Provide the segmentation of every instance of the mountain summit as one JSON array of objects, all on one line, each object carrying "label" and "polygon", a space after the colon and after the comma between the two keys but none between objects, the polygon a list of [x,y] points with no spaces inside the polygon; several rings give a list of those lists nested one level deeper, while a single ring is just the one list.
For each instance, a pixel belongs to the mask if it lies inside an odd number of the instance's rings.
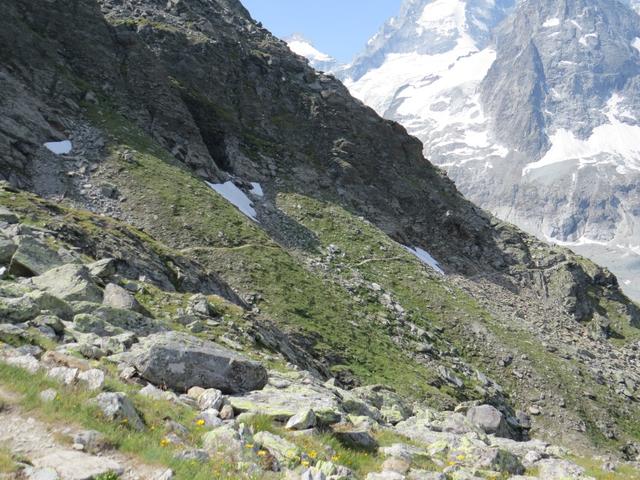
[{"label": "mountain summit", "polygon": [[640,261],[639,199],[637,192],[640,164],[638,86],[640,82],[640,18],[631,7],[638,3],[613,0],[550,1],[427,1],[407,0],[399,16],[391,19],[371,41],[342,78],[353,93],[384,116],[398,121],[424,142],[425,155],[447,170],[463,193],[495,214],[543,238],[570,246],[611,267],[623,280],[629,292],[640,297],[640,285],[635,282]]},{"label": "mountain summit", "polygon": [[288,37],[284,38],[284,40],[292,51],[297,54],[308,59],[311,66],[317,70],[329,72],[340,66],[336,59],[316,49],[312,43],[299,33],[296,33]]}]

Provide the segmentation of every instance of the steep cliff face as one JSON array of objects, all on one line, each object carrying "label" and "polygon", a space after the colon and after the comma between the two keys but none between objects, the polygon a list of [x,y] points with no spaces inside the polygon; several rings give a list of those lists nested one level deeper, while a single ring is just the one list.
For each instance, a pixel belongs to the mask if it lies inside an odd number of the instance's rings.
[{"label": "steep cliff face", "polygon": [[[335,377],[343,387],[386,382],[406,396],[450,407],[460,400],[484,398],[511,410],[538,404],[550,413],[535,421],[545,436],[565,432],[563,440],[587,446],[615,427],[617,439],[602,440],[610,447],[633,439],[637,421],[619,422],[620,412],[633,419],[637,408],[620,389],[618,371],[635,383],[638,373],[633,349],[637,338],[638,308],[623,295],[613,274],[561,248],[551,247],[502,222],[465,200],[446,175],[423,157],[421,143],[396,122],[385,120],[353,97],[336,78],[316,72],[282,42],[257,25],[238,2],[193,0],[84,2],[59,0],[38,5],[10,1],[0,21],[1,63],[0,176],[12,185],[1,198],[4,204],[41,225],[61,221],[50,203],[11,193],[11,187],[30,191],[55,202],[117,218],[145,231],[135,236],[170,251],[163,259],[169,281],[135,268],[121,270],[123,277],[143,277],[154,289],[197,292],[198,279],[242,308],[250,309],[245,323],[230,330],[248,351],[259,343],[323,378]],[[469,18],[496,22],[508,4],[480,2]],[[81,234],[63,239],[72,247],[96,255]],[[580,397],[586,387],[601,392],[594,401]],[[567,408],[543,393],[552,390],[567,400]],[[481,24],[476,22],[478,42],[489,41]],[[583,351],[598,352],[595,360],[583,356]],[[97,232],[79,217],[80,227]],[[197,275],[185,275],[184,268],[197,270]],[[635,387],[625,391],[635,399]]]}]

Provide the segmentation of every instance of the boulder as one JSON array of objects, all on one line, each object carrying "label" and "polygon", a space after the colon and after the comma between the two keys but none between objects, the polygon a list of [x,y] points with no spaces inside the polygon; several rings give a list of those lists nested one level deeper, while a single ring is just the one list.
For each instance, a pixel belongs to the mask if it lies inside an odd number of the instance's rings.
[{"label": "boulder", "polygon": [[125,393],[119,392],[105,392],[97,396],[95,400],[98,407],[103,414],[108,420],[117,422],[130,427],[136,430],[143,430],[144,424],[136,411],[134,406]]},{"label": "boulder", "polygon": [[201,294],[194,294],[189,300],[189,304],[187,308],[187,313],[191,315],[209,316],[211,313],[211,309],[208,301],[205,295]]},{"label": "boulder", "polygon": [[0,266],[9,264],[13,255],[18,247],[13,241],[0,232]]},{"label": "boulder", "polygon": [[93,280],[87,268],[83,265],[67,264],[50,270],[45,273],[36,277],[31,280],[36,287],[54,296],[67,301],[79,301],[102,302],[102,293]]},{"label": "boulder", "polygon": [[306,409],[299,412],[288,420],[286,427],[287,429],[296,430],[305,430],[314,427],[316,423],[316,417],[314,411],[311,409]]},{"label": "boulder", "polygon": [[351,448],[369,450],[376,449],[378,445],[375,439],[368,430],[359,429],[355,428],[351,428],[347,425],[336,425],[333,431],[336,438],[344,445]]},{"label": "boulder", "polygon": [[493,434],[499,437],[512,438],[512,432],[503,414],[494,407],[490,405],[482,405],[478,406],[472,407],[467,411],[467,418],[472,424],[478,427],[488,434]]},{"label": "boulder", "polygon": [[36,303],[30,298],[26,296],[16,298],[4,298],[0,297],[0,322],[21,323],[33,319],[40,313],[40,309]]},{"label": "boulder", "polygon": [[204,463],[208,462],[210,457],[208,453],[204,450],[194,449],[189,450],[185,450],[176,454],[175,457],[177,460],[184,461],[194,461],[200,463]]},{"label": "boulder", "polygon": [[15,224],[19,222],[17,215],[5,207],[4,206],[0,206],[0,222],[8,224]]},{"label": "boulder", "polygon": [[33,301],[41,311],[47,311],[47,313],[60,317],[63,320],[71,320],[73,316],[72,308],[67,302],[51,294],[37,290],[26,293],[26,297]]},{"label": "boulder", "polygon": [[118,476],[124,473],[124,468],[119,463],[112,459],[105,457],[101,457],[85,454],[87,453],[71,450],[62,449],[51,451],[45,455],[34,459],[34,463],[37,468],[49,468],[55,470],[61,479],[68,480],[83,480],[92,479],[113,472]]},{"label": "boulder", "polygon": [[214,409],[206,409],[199,414],[197,418],[198,420],[202,420],[207,427],[214,428],[221,426],[223,423],[221,418],[219,418],[219,411]]},{"label": "boulder", "polygon": [[47,374],[49,377],[54,379],[66,385],[70,385],[76,382],[79,372],[77,368],[72,368],[62,366],[58,367],[54,367],[49,370]]},{"label": "boulder", "polygon": [[31,276],[40,275],[54,268],[59,267],[65,263],[58,253],[42,241],[30,236],[20,236],[18,239],[18,247],[13,255],[9,268],[10,273],[17,276]]},{"label": "boulder", "polygon": [[105,288],[103,295],[103,304],[112,307],[119,309],[137,311],[140,309],[140,305],[132,294],[120,286],[113,283],[108,283]]},{"label": "boulder", "polygon": [[254,442],[274,456],[278,462],[283,463],[292,462],[294,458],[300,458],[300,450],[296,445],[281,437],[272,433],[265,431],[261,431],[254,435]]},{"label": "boulder", "polygon": [[223,425],[203,435],[203,449],[207,452],[217,453],[222,452],[241,452],[243,447],[241,442],[239,433],[230,425]]},{"label": "boulder", "polygon": [[102,259],[87,265],[89,271],[93,278],[97,280],[102,285],[112,277],[116,272],[115,264],[115,260],[110,258]]},{"label": "boulder", "polygon": [[84,383],[89,390],[99,390],[103,387],[105,380],[105,376],[104,372],[99,369],[89,369],[89,370],[78,373],[78,380]]},{"label": "boulder", "polygon": [[396,424],[410,417],[413,413],[411,409],[400,396],[391,389],[381,385],[374,385],[355,388],[349,392],[364,401],[371,406],[375,407],[380,413],[383,420],[392,424]]},{"label": "boulder", "polygon": [[6,358],[4,360],[7,364],[25,369],[31,373],[36,373],[41,367],[41,365],[37,358],[31,355],[27,354],[28,355],[20,355]]},{"label": "boulder", "polygon": [[211,388],[203,391],[198,397],[197,403],[200,410],[214,409],[219,411],[222,406],[224,401],[224,397],[221,391],[217,389]]},{"label": "boulder", "polygon": [[194,386],[218,389],[226,393],[237,393],[263,388],[267,381],[267,370],[259,363],[248,359],[241,355],[224,348],[212,342],[206,341],[178,332],[167,332],[151,335],[141,340],[141,342],[133,347],[133,363],[141,377],[157,385],[164,385],[174,390],[185,391]]},{"label": "boulder", "polygon": [[331,391],[319,385],[298,383],[289,383],[281,389],[270,385],[259,391],[254,391],[242,396],[230,396],[228,400],[236,412],[252,412],[264,414],[275,420],[285,422],[300,411],[301,406],[312,409],[315,414],[317,423],[328,424],[338,422],[342,416],[339,398]]},{"label": "boulder", "polygon": [[587,480],[592,477],[586,476],[585,469],[567,460],[551,459],[547,459],[540,461],[537,465],[539,478],[547,480],[554,480],[577,479]]},{"label": "boulder", "polygon": [[474,466],[482,469],[495,471],[503,473],[514,474],[518,475],[524,473],[525,469],[517,456],[505,450],[494,448],[489,448],[487,449],[479,449],[474,452],[475,462]]},{"label": "boulder", "polygon": [[162,328],[152,319],[144,316],[139,313],[129,310],[117,308],[105,305],[103,305],[93,310],[92,314],[102,319],[110,325],[134,332],[141,335],[146,335],[159,332]]},{"label": "boulder", "polygon": [[32,323],[37,326],[45,326],[50,328],[58,335],[62,335],[64,332],[64,325],[59,317],[55,315],[40,315],[34,319]]}]

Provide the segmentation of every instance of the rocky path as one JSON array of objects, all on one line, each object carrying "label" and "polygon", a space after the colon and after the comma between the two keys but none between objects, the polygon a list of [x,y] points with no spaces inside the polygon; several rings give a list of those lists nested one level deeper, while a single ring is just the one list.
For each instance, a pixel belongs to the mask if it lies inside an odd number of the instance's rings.
[{"label": "rocky path", "polygon": [[[69,425],[61,426],[48,424],[24,414],[15,403],[18,398],[0,386],[0,399],[8,405],[0,413],[0,445],[6,447],[18,458],[32,465],[24,470],[24,478],[38,480],[86,480],[111,471],[118,473],[124,480],[159,480],[170,478],[165,470],[143,464],[136,459],[113,451],[92,448],[91,443],[95,441],[91,432]],[[80,442],[85,442],[86,449],[99,450],[95,453],[84,452]],[[70,440],[66,444],[65,439]]]}]

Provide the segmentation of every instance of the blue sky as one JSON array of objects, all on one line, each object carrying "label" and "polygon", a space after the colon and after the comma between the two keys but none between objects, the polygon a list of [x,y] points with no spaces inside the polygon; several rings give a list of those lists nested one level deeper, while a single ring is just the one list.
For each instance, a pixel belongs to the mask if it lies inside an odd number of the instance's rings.
[{"label": "blue sky", "polygon": [[343,62],[348,62],[357,53],[363,49],[368,39],[373,36],[384,22],[399,11],[401,0],[241,0],[254,19],[262,22],[264,26],[277,36],[281,38],[297,33],[301,33],[314,44],[317,49],[334,57]]}]

